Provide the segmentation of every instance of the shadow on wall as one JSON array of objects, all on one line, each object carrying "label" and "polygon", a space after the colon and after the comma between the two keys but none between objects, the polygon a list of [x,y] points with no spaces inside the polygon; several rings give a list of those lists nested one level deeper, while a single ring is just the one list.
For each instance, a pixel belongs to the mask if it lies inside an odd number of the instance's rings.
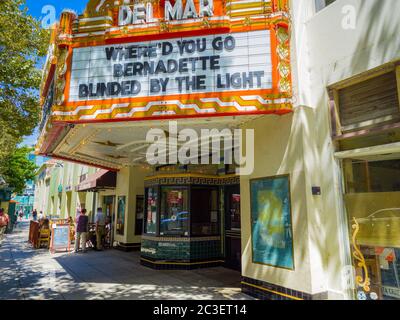
[{"label": "shadow on wall", "polygon": [[[400,41],[399,39],[400,21],[398,13],[400,9],[399,0],[387,0],[383,1],[377,0],[371,1],[363,1],[357,14],[358,28],[362,28],[362,34],[357,41],[355,52],[350,66],[352,74],[360,73],[368,70],[372,67],[380,65],[400,58]],[[363,58],[358,57],[362,54]]]},{"label": "shadow on wall", "polygon": [[[291,173],[291,193],[292,225],[294,237],[294,253],[295,271],[288,271],[277,268],[265,266],[261,266],[254,268],[252,261],[251,253],[252,249],[251,236],[247,239],[242,251],[249,253],[249,259],[242,261],[243,265],[243,270],[254,270],[252,277],[283,286],[303,291],[307,291],[305,288],[311,289],[309,283],[302,283],[300,288],[293,284],[293,277],[288,275],[288,273],[295,273],[300,277],[303,272],[307,280],[307,269],[309,265],[309,256],[308,247],[305,242],[308,242],[306,192],[304,187],[305,181],[304,145],[306,132],[310,131],[303,106],[295,109],[293,114],[278,117],[266,125],[268,125],[268,132],[261,132],[256,130],[255,144],[265,146],[265,136],[271,137],[274,149],[270,148],[266,151],[261,148],[256,148],[255,158],[258,159],[261,153],[264,159],[272,158],[269,162],[268,174],[262,170],[256,168],[254,175],[250,178],[256,178]],[[250,223],[251,212],[248,216],[249,221],[245,223]],[[271,121],[272,116],[268,116]],[[244,183],[249,183],[246,179]],[[249,230],[251,233],[251,224]],[[276,161],[273,159],[280,159]]]}]

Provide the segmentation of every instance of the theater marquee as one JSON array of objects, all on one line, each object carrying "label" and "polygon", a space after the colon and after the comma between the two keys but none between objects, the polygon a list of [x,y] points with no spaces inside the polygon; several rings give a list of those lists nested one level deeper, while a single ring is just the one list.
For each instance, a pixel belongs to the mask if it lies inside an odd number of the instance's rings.
[{"label": "theater marquee", "polygon": [[225,116],[255,114],[284,114],[292,111],[290,66],[288,0],[256,1],[219,1],[215,0],[165,1],[106,1],[90,1],[84,14],[76,17],[73,13],[63,13],[59,27],[54,31],[52,48],[47,65],[47,81],[43,81],[42,96],[45,101],[51,83],[49,75],[54,72],[56,79],[51,119],[53,123],[64,123],[135,120],[214,116]]},{"label": "theater marquee", "polygon": [[160,95],[165,96],[198,93],[212,93],[230,91],[239,91],[272,89],[272,74],[270,40],[270,31],[257,31],[210,36],[185,38],[177,38],[168,40],[86,48],[79,48],[74,50],[73,55],[70,97],[70,101],[76,101],[142,97],[153,97],[160,100]]}]

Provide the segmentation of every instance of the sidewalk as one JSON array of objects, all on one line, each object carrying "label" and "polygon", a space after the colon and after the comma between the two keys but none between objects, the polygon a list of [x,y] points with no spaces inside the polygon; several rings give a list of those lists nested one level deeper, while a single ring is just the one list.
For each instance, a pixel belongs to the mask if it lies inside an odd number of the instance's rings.
[{"label": "sidewalk", "polygon": [[19,222],[12,234],[7,234],[0,251],[0,299],[52,299],[83,300],[104,299],[145,300],[160,299],[167,300],[182,299],[243,300],[252,298],[240,292],[240,273],[224,268],[214,268],[189,271],[156,271],[139,265],[139,253],[128,253],[115,250],[108,250],[100,252],[90,251],[85,254],[73,254],[59,253],[52,255],[45,249],[35,250],[27,243],[29,222]]}]

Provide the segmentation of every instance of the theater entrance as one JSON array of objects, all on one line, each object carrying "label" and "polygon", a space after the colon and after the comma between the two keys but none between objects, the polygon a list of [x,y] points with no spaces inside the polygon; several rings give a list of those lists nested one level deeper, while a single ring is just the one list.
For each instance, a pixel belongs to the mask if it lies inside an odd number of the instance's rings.
[{"label": "theater entrance", "polygon": [[227,186],[225,189],[225,267],[236,270],[241,271],[241,229],[240,206],[240,185],[234,185],[232,186]]}]

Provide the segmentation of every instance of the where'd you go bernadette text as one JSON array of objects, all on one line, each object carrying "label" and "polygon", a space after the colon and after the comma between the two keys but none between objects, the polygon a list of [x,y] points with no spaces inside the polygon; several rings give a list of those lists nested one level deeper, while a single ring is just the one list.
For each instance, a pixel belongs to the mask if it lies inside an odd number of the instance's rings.
[{"label": "where'd you go bernadette text", "polygon": [[[216,37],[209,43],[205,37],[195,40],[178,40],[174,42],[164,41],[147,45],[110,46],[104,48],[107,61],[112,63],[113,78],[119,81],[79,84],[79,98],[98,97],[134,96],[141,93],[142,87],[140,77],[149,77],[141,79],[149,82],[148,93],[153,94],[166,93],[169,86],[173,82],[178,93],[207,90],[207,77],[212,76],[216,81],[211,81],[216,90],[255,89],[261,88],[265,72],[261,71],[226,73],[219,73],[221,53],[235,51],[236,43],[235,38],[231,36],[222,37]],[[213,55],[203,55],[207,50],[214,53]],[[166,77],[158,77],[161,75],[170,75]],[[138,79],[132,80],[132,76]],[[178,75],[171,78],[171,75]],[[131,78],[126,80],[123,78]]]}]

